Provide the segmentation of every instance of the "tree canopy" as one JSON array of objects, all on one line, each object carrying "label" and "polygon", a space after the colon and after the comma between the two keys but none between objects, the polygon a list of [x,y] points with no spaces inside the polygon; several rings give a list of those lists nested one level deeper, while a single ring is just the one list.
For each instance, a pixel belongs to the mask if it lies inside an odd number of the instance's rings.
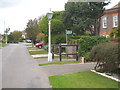
[{"label": "tree canopy", "polygon": [[88,31],[93,34],[97,33],[99,32],[98,27],[99,29],[99,21],[101,20],[99,20],[101,16],[102,15],[104,10],[104,6],[105,6],[109,3],[97,2],[76,2],[78,3],[72,2],[67,2],[65,5],[65,11],[63,15],[63,23],[65,24],[66,28],[71,28],[74,32],[74,33],[78,34],[82,34],[86,31]]},{"label": "tree canopy", "polygon": [[[63,43],[64,42],[65,42],[64,38],[65,40],[65,34],[64,36],[65,31],[65,27],[62,21],[62,17],[63,11],[56,11],[54,12],[53,13],[53,17],[51,21],[51,26],[52,30],[51,28],[52,32],[51,30],[52,37],[51,35],[52,41],[52,43],[57,44],[58,44],[58,42],[57,42],[59,39],[59,43]],[[40,32],[45,34],[46,36],[44,39],[45,43],[49,42],[48,41],[48,21],[47,16],[45,16],[40,20],[39,24],[40,30]]]},{"label": "tree canopy", "polygon": [[17,31],[11,32],[8,36],[8,42],[20,42],[22,39],[22,32],[20,31],[15,30]]},{"label": "tree canopy", "polygon": [[32,20],[29,20],[28,22],[25,30],[27,34],[27,37],[32,40],[35,45],[36,42],[36,37],[39,32],[40,32],[39,29],[38,20],[36,19]]},{"label": "tree canopy", "polygon": [[[52,13],[55,13],[53,15],[52,22],[51,26],[52,24],[52,34],[59,34],[64,32],[64,25],[62,21],[62,15],[63,11],[57,11]],[[45,16],[41,19],[43,20],[40,20],[39,24],[40,28],[40,32],[41,32],[47,35],[48,33],[48,21],[47,16]]]}]

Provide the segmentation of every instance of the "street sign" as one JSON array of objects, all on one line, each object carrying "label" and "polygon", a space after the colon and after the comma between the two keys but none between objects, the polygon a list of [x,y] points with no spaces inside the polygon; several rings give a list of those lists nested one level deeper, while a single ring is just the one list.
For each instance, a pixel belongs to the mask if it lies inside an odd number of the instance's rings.
[{"label": "street sign", "polygon": [[66,34],[72,34],[72,30],[66,30]]}]

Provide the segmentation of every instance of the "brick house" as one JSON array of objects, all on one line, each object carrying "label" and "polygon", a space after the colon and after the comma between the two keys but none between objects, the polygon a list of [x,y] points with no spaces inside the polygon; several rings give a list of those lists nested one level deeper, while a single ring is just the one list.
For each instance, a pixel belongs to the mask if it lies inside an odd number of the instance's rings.
[{"label": "brick house", "polygon": [[102,14],[101,20],[100,33],[101,36],[105,36],[108,37],[112,29],[112,28],[117,27],[118,27],[118,24],[120,20],[120,1],[119,4],[115,5],[113,8],[105,10],[103,16]]}]

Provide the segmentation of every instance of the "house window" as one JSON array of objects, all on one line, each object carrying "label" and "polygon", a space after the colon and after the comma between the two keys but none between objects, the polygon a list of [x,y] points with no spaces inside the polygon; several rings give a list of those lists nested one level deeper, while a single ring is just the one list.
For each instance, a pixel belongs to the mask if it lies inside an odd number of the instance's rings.
[{"label": "house window", "polygon": [[107,17],[103,17],[103,28],[107,28]]},{"label": "house window", "polygon": [[118,27],[118,16],[116,15],[114,16],[113,17],[113,27]]}]

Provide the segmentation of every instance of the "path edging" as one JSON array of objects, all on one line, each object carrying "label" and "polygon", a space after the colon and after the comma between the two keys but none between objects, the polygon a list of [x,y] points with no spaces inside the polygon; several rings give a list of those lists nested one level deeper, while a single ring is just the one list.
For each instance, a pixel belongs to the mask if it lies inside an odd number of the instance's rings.
[{"label": "path edging", "polygon": [[120,80],[111,76],[109,76],[104,73],[96,72],[95,70],[91,70],[91,71],[103,76],[109,78],[118,82],[120,82]]}]

